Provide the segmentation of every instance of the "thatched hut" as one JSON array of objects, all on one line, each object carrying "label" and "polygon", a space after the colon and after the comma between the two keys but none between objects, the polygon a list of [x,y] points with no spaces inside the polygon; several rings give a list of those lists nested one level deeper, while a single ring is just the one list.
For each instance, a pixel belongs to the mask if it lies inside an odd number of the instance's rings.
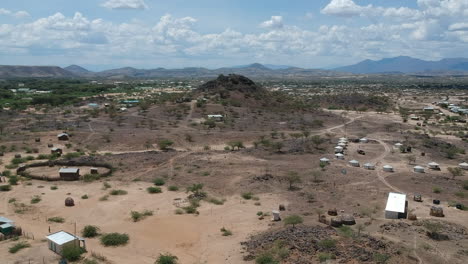
[{"label": "thatched hut", "polygon": [[356,223],[355,218],[353,216],[348,214],[344,214],[343,216],[342,214],[342,223],[345,225],[355,225]]},{"label": "thatched hut", "polygon": [[328,211],[328,215],[333,216],[337,216],[338,215],[337,210],[336,208],[332,208],[334,209],[329,209]]},{"label": "thatched hut", "polygon": [[342,217],[338,216],[340,217],[337,217],[331,218],[330,223],[331,226],[334,227],[339,227],[343,225]]},{"label": "thatched hut", "polygon": [[430,210],[430,215],[432,216],[439,217],[443,217],[445,216],[443,212],[443,208],[441,207],[432,206]]},{"label": "thatched hut", "polygon": [[69,136],[70,137],[67,133],[63,132],[65,133],[61,133],[57,135],[58,140],[65,141],[69,140]]},{"label": "thatched hut", "polygon": [[74,206],[75,204],[74,205],[74,201],[71,197],[67,197],[65,200],[65,206],[70,207]]}]

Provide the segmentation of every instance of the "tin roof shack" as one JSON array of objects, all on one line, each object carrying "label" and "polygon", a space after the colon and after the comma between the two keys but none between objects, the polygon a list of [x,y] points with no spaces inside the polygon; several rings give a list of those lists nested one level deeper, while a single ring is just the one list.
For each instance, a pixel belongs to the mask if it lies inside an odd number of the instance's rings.
[{"label": "tin roof shack", "polygon": [[7,218],[3,217],[0,216],[0,233],[6,236],[8,236],[12,234],[15,228],[14,221]]},{"label": "tin roof shack", "polygon": [[207,115],[207,118],[213,120],[217,122],[219,122],[223,121],[224,118],[223,115],[217,114],[213,114],[215,115]]},{"label": "tin roof shack", "polygon": [[62,149],[57,147],[53,147],[51,150],[51,154],[57,154],[59,156],[63,154],[63,153]]},{"label": "tin roof shack", "polygon": [[61,133],[57,135],[58,140],[65,141],[69,140],[69,136],[70,137],[67,133]]},{"label": "tin roof shack", "polygon": [[72,181],[79,180],[80,174],[80,170],[77,168],[61,168],[59,171],[60,179],[67,181]]},{"label": "tin roof shack", "polygon": [[406,218],[407,216],[407,206],[408,204],[406,200],[406,196],[405,194],[390,192],[388,196],[388,198],[385,210],[385,218],[390,219],[395,219]]},{"label": "tin roof shack", "polygon": [[60,231],[46,236],[46,238],[48,242],[48,246],[50,250],[60,255],[62,255],[63,248],[69,246],[81,247],[80,243],[81,241],[83,245],[82,248],[86,250],[86,246],[84,238],[79,237],[64,231]]}]

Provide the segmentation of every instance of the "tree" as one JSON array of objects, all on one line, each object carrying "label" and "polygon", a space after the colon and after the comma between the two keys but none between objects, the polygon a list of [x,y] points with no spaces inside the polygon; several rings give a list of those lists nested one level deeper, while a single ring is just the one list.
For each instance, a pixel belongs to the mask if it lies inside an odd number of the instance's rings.
[{"label": "tree", "polygon": [[230,150],[234,151],[237,146],[238,151],[239,150],[242,148],[245,148],[245,146],[244,146],[242,141],[231,141],[226,144],[232,149]]},{"label": "tree", "polygon": [[178,262],[178,257],[168,253],[164,254],[160,254],[160,255],[156,261],[155,264],[177,264]]},{"label": "tree", "polygon": [[457,167],[448,167],[448,171],[452,174],[452,179],[455,179],[455,177],[458,177],[463,175],[463,170],[461,168]]},{"label": "tree", "polygon": [[289,173],[285,176],[285,180],[288,182],[289,186],[289,190],[293,190],[294,186],[292,186],[296,183],[301,183],[302,181],[301,176],[296,172],[287,172]]},{"label": "tree", "polygon": [[170,140],[164,139],[165,140],[160,140],[158,143],[159,148],[164,151],[167,151],[171,145],[172,146],[174,143],[174,142]]},{"label": "tree", "polygon": [[301,216],[297,215],[290,215],[284,219],[284,224],[285,226],[290,225],[292,225],[294,229],[295,227],[295,225],[303,223],[303,218]]}]

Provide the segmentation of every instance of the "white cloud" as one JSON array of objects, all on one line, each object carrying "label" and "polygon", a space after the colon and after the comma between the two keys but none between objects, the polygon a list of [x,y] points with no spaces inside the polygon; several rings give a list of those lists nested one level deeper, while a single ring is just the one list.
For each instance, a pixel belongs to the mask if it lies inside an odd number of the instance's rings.
[{"label": "white cloud", "polygon": [[366,7],[355,4],[353,0],[331,0],[331,1],[326,7],[321,10],[321,13],[329,15],[343,16],[344,17],[358,16],[360,15],[367,10],[372,8],[372,4]]},{"label": "white cloud", "polygon": [[30,16],[28,12],[24,11],[19,11],[15,12],[4,8],[0,8],[0,15],[5,15],[17,18],[23,18],[28,17]]},{"label": "white cloud", "polygon": [[259,25],[264,28],[269,28],[276,29],[281,28],[285,25],[283,25],[283,20],[282,16],[271,16],[271,19],[263,22]]},{"label": "white cloud", "polygon": [[148,9],[148,7],[144,0],[108,0],[101,5],[102,6],[109,9]]},{"label": "white cloud", "polygon": [[468,31],[468,23],[457,23],[450,25],[449,28],[450,31]]}]

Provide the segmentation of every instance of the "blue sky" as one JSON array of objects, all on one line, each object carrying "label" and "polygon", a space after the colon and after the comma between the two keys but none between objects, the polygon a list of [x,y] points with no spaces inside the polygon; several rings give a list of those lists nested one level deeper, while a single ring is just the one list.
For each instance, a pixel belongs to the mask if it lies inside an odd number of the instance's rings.
[{"label": "blue sky", "polygon": [[211,68],[246,64],[254,62],[297,66],[309,68],[327,68],[354,63],[366,59],[375,59],[404,55],[433,60],[449,57],[468,57],[468,0],[286,0],[205,0],[191,1],[173,0],[169,1],[151,0],[9,0],[0,2],[0,64],[19,65],[62,65],[77,64],[95,70],[127,66],[142,68],[166,67],[171,68],[199,66]]}]

